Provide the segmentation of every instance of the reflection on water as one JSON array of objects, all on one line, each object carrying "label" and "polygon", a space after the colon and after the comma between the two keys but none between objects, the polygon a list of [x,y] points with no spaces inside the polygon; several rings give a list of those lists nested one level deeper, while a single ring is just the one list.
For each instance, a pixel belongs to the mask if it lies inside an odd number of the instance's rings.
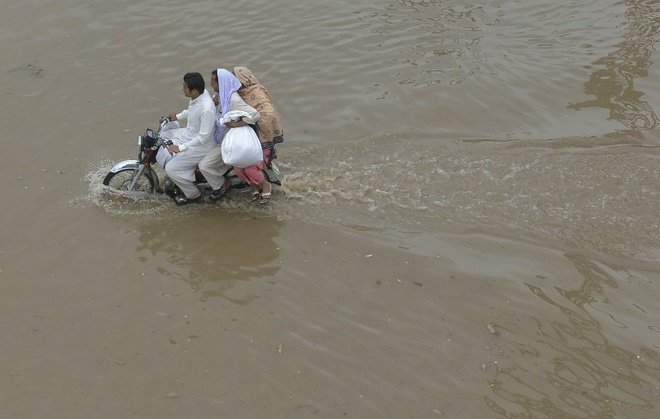
[{"label": "reflection on water", "polygon": [[624,42],[619,43],[619,49],[591,63],[599,69],[593,71],[589,79],[584,86],[585,94],[596,96],[596,99],[570,105],[569,107],[578,110],[591,107],[599,107],[609,110],[611,119],[617,120],[630,130],[637,131],[654,129],[657,125],[658,118],[655,112],[648,102],[641,100],[644,93],[634,89],[634,79],[640,77],[647,77],[649,67],[653,64],[651,57],[654,51],[654,46],[660,27],[660,3],[654,0],[629,0],[625,2],[628,7],[626,14],[629,24]]},{"label": "reflection on water", "polygon": [[[509,418],[523,413],[527,417],[535,417],[540,414],[550,417],[618,417],[638,410],[652,409],[657,399],[657,390],[654,385],[660,377],[660,359],[653,345],[638,341],[639,331],[629,329],[624,319],[634,307],[635,312],[644,313],[645,321],[655,321],[646,312],[657,304],[651,296],[648,301],[649,306],[644,309],[645,300],[628,305],[610,301],[608,295],[616,292],[616,300],[626,300],[621,283],[638,287],[651,281],[642,274],[633,272],[624,268],[601,265],[583,256],[567,255],[583,279],[579,287],[569,289],[558,286],[549,288],[538,284],[525,283],[529,290],[538,299],[556,310],[553,319],[534,317],[538,339],[533,350],[522,352],[520,357],[509,366],[501,366],[496,372],[490,386],[497,398],[484,397],[487,404],[493,411]],[[636,353],[613,341],[612,336],[627,334],[633,345]],[[538,367],[545,358],[549,364],[541,372]]]},{"label": "reflection on water", "polygon": [[247,304],[260,297],[250,293],[237,297],[230,295],[229,291],[233,289],[237,282],[255,279],[266,279],[273,276],[279,271],[279,266],[273,262],[280,252],[274,241],[281,224],[273,218],[257,218],[247,219],[243,215],[225,213],[216,206],[207,204],[208,208],[196,209],[191,208],[186,217],[173,217],[167,222],[152,223],[138,227],[140,245],[136,250],[142,257],[142,262],[158,264],[157,270],[160,274],[188,283],[195,292],[201,293],[201,300],[213,297],[221,297],[237,304]]}]

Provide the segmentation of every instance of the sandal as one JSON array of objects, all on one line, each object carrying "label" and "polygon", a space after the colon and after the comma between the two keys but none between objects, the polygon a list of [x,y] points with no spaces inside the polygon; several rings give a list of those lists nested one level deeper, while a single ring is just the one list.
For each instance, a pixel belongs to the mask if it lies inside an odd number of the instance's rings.
[{"label": "sandal", "polygon": [[179,195],[175,196],[174,200],[176,205],[180,206],[199,201],[202,195],[201,194],[194,198],[187,198],[184,193]]},{"label": "sandal", "polygon": [[271,197],[271,193],[269,192],[267,193],[263,193],[261,194],[261,198],[259,202],[260,204],[264,204],[268,203]]},{"label": "sandal", "polygon": [[260,204],[264,204],[268,203],[271,197],[272,189],[272,185],[267,181],[261,183],[263,184],[261,198],[259,202]]},{"label": "sandal", "polygon": [[259,200],[260,196],[260,191],[253,191],[251,197],[251,202],[255,202],[255,201]]},{"label": "sandal", "polygon": [[226,193],[226,191],[224,187],[219,188],[221,189],[213,190],[214,191],[210,194],[209,199],[212,201],[216,201],[222,198]]}]

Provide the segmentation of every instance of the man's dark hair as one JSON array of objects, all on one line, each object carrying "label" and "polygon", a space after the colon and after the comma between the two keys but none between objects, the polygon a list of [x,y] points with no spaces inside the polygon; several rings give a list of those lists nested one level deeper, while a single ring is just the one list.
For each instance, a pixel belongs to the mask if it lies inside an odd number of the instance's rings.
[{"label": "man's dark hair", "polygon": [[188,73],[184,75],[183,80],[184,82],[191,91],[196,89],[199,94],[204,92],[205,88],[205,84],[202,74],[195,72],[191,72],[193,73]]}]

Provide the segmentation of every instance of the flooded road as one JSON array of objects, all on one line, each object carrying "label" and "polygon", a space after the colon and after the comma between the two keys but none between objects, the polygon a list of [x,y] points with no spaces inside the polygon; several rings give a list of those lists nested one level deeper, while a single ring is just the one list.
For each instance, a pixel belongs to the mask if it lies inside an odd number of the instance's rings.
[{"label": "flooded road", "polygon": [[[3,55],[0,66],[3,136],[0,241],[0,325],[0,411],[3,417],[414,417],[655,418],[658,414],[660,375],[660,221],[660,138],[657,132],[660,73],[655,64],[660,8],[655,1],[573,3],[490,1],[467,5],[459,1],[259,2],[250,5],[146,0],[90,3],[77,0],[1,2]],[[282,183],[267,206],[251,205],[245,195],[179,208],[166,196],[119,196],[103,188],[102,181],[113,162],[136,157],[136,137],[162,115],[186,108],[179,81],[186,72],[199,71],[209,80],[212,69],[249,66],[272,95],[284,126],[285,142],[278,147]]]}]

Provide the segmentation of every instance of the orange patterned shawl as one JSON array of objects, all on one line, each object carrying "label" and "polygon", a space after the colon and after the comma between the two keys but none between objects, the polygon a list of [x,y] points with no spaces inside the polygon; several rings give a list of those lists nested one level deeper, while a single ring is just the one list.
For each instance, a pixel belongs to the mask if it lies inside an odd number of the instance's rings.
[{"label": "orange patterned shawl", "polygon": [[234,73],[243,86],[238,91],[239,94],[246,103],[256,109],[260,113],[260,118],[256,123],[260,140],[262,143],[271,142],[277,139],[281,141],[283,136],[283,132],[279,118],[275,110],[273,103],[267,90],[257,79],[249,69],[245,67],[234,67]]}]

